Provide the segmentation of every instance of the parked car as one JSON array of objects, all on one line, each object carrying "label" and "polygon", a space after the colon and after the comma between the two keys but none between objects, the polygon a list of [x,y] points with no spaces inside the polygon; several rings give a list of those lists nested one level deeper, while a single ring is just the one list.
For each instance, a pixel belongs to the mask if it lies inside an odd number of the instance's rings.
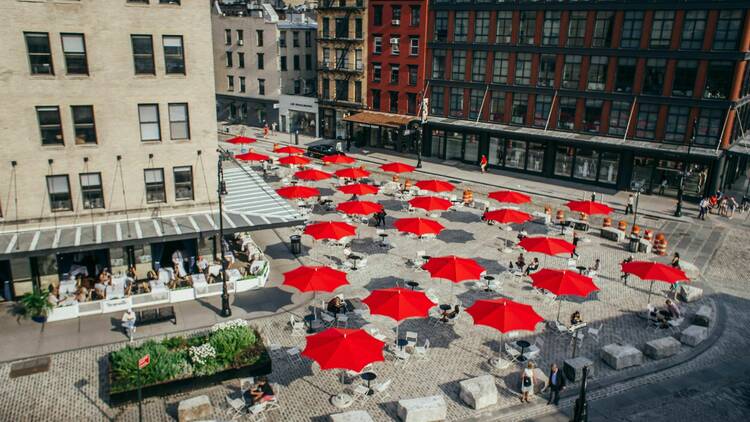
[{"label": "parked car", "polygon": [[321,158],[326,156],[340,154],[340,153],[335,147],[335,145],[329,144],[318,144],[316,145],[312,145],[307,148],[306,155],[310,157],[317,158]]}]

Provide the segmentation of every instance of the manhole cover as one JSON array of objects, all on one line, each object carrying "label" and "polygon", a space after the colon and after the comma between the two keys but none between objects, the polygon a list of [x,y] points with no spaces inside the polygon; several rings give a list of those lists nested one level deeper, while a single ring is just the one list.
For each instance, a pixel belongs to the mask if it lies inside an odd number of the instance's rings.
[{"label": "manhole cover", "polygon": [[50,366],[51,360],[49,357],[42,357],[33,359],[15,363],[11,365],[9,377],[14,378],[25,376],[48,371]]}]

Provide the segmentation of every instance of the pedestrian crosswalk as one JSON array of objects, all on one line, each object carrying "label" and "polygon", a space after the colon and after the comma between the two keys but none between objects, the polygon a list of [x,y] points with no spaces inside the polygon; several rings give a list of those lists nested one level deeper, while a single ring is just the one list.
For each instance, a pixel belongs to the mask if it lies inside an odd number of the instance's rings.
[{"label": "pedestrian crosswalk", "polygon": [[285,221],[302,220],[301,216],[287,201],[282,198],[257,174],[247,166],[233,166],[224,169],[224,177],[226,184],[227,193],[224,204],[225,210],[241,213],[255,215],[261,217],[275,217]]}]

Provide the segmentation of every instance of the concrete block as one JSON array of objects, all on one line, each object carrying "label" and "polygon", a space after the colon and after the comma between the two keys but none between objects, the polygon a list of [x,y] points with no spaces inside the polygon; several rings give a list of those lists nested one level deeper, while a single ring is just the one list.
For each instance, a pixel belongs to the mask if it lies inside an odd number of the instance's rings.
[{"label": "concrete block", "polygon": [[612,227],[602,227],[601,230],[601,237],[610,240],[618,242],[624,240],[624,234],[623,232]]},{"label": "concrete block", "polygon": [[213,412],[213,408],[207,395],[202,395],[194,397],[179,402],[178,409],[178,421],[180,422],[201,421],[211,419]]},{"label": "concrete block", "polygon": [[697,287],[685,284],[681,284],[680,287],[679,297],[682,301],[690,303],[698,300],[702,298],[703,294],[703,290]]},{"label": "concrete block", "polygon": [[563,372],[568,379],[572,382],[582,379],[583,367],[589,367],[589,375],[593,375],[594,368],[593,361],[585,357],[577,357],[575,358],[565,359],[563,365]]},{"label": "concrete block", "polygon": [[692,321],[694,325],[708,327],[712,319],[713,311],[711,307],[707,305],[702,305],[697,311],[694,316]]},{"label": "concrete block", "polygon": [[397,413],[400,419],[404,422],[428,422],[445,420],[447,416],[447,406],[442,395],[431,396],[411,399],[399,400],[397,408]]},{"label": "concrete block", "polygon": [[679,341],[673,337],[668,336],[662,338],[656,339],[645,343],[644,354],[654,359],[662,359],[676,354],[679,352],[681,345]]},{"label": "concrete block", "polygon": [[360,410],[355,411],[351,411],[342,413],[335,414],[331,414],[330,417],[331,422],[374,422],[374,421],[367,411]]},{"label": "concrete block", "polygon": [[629,345],[610,344],[605,346],[601,350],[601,355],[604,362],[614,369],[618,370],[633,366],[642,365],[643,356],[642,352],[633,346]]},{"label": "concrete block", "polygon": [[681,332],[680,341],[684,344],[691,346],[696,346],[706,339],[708,335],[708,328],[696,325],[692,325],[687,328]]},{"label": "concrete block", "polygon": [[498,393],[494,377],[490,375],[484,375],[459,382],[460,388],[460,397],[466,404],[475,409],[481,409],[496,404],[498,399]]}]

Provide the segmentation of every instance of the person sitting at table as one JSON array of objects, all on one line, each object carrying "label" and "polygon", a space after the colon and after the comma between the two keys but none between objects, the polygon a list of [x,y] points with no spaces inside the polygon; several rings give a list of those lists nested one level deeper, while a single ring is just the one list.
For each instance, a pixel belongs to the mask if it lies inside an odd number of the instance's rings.
[{"label": "person sitting at table", "polygon": [[525,271],[525,275],[529,275],[533,272],[537,271],[539,269],[540,263],[537,257],[533,258],[533,259],[532,263],[528,265]]},{"label": "person sitting at table", "polygon": [[668,299],[665,302],[665,307],[663,310],[659,310],[657,317],[661,316],[667,321],[680,318],[681,313],[679,309],[675,303],[672,300]]},{"label": "person sitting at table", "polygon": [[447,323],[449,319],[453,319],[457,317],[460,311],[459,305],[455,305],[453,309],[445,310],[442,314],[441,321],[445,323],[446,321]]},{"label": "person sitting at table", "polygon": [[519,242],[524,239],[524,238],[528,236],[526,231],[522,230],[518,233],[517,238]]},{"label": "person sitting at table", "polygon": [[589,275],[593,275],[598,273],[600,268],[600,259],[597,258],[595,261],[594,265],[588,268],[587,270],[587,274]]},{"label": "person sitting at table", "polygon": [[59,294],[59,290],[54,285],[50,284],[48,287],[48,295],[47,299],[52,305],[57,306],[60,301]]},{"label": "person sitting at table", "polygon": [[244,392],[244,398],[247,404],[254,405],[264,402],[274,400],[275,394],[273,390],[266,377],[259,377],[258,382],[254,387]]},{"label": "person sitting at table", "polygon": [[519,270],[523,270],[523,268],[525,265],[525,258],[522,252],[521,254],[520,252],[519,256],[518,256],[515,264],[516,266]]},{"label": "person sitting at table", "polygon": [[678,252],[675,252],[672,259],[671,264],[672,267],[675,268],[680,269],[680,256]]},{"label": "person sitting at table", "polygon": [[327,310],[335,315],[335,314],[340,313],[346,313],[346,305],[340,296],[336,296],[330,300],[327,305]]},{"label": "person sitting at table", "polygon": [[111,283],[111,274],[108,273],[107,268],[104,268],[100,274],[99,275],[98,279],[99,283],[101,283],[105,285],[110,285]]},{"label": "person sitting at table", "polygon": [[207,279],[208,277],[208,270],[209,264],[207,260],[201,255],[200,257],[199,255],[197,262],[196,261],[196,266],[199,272],[203,274]]},{"label": "person sitting at table", "polygon": [[106,294],[107,285],[103,281],[102,283],[102,278],[100,275],[100,279],[94,286],[94,290],[92,294],[92,299],[95,300],[99,300],[106,299],[107,292]]},{"label": "person sitting at table", "polygon": [[574,326],[583,323],[583,320],[579,311],[575,311],[571,316],[570,318],[570,322],[571,326]]},{"label": "person sitting at table", "polygon": [[85,302],[89,300],[89,292],[87,288],[83,286],[79,286],[76,291],[74,297],[77,302],[81,303]]}]

